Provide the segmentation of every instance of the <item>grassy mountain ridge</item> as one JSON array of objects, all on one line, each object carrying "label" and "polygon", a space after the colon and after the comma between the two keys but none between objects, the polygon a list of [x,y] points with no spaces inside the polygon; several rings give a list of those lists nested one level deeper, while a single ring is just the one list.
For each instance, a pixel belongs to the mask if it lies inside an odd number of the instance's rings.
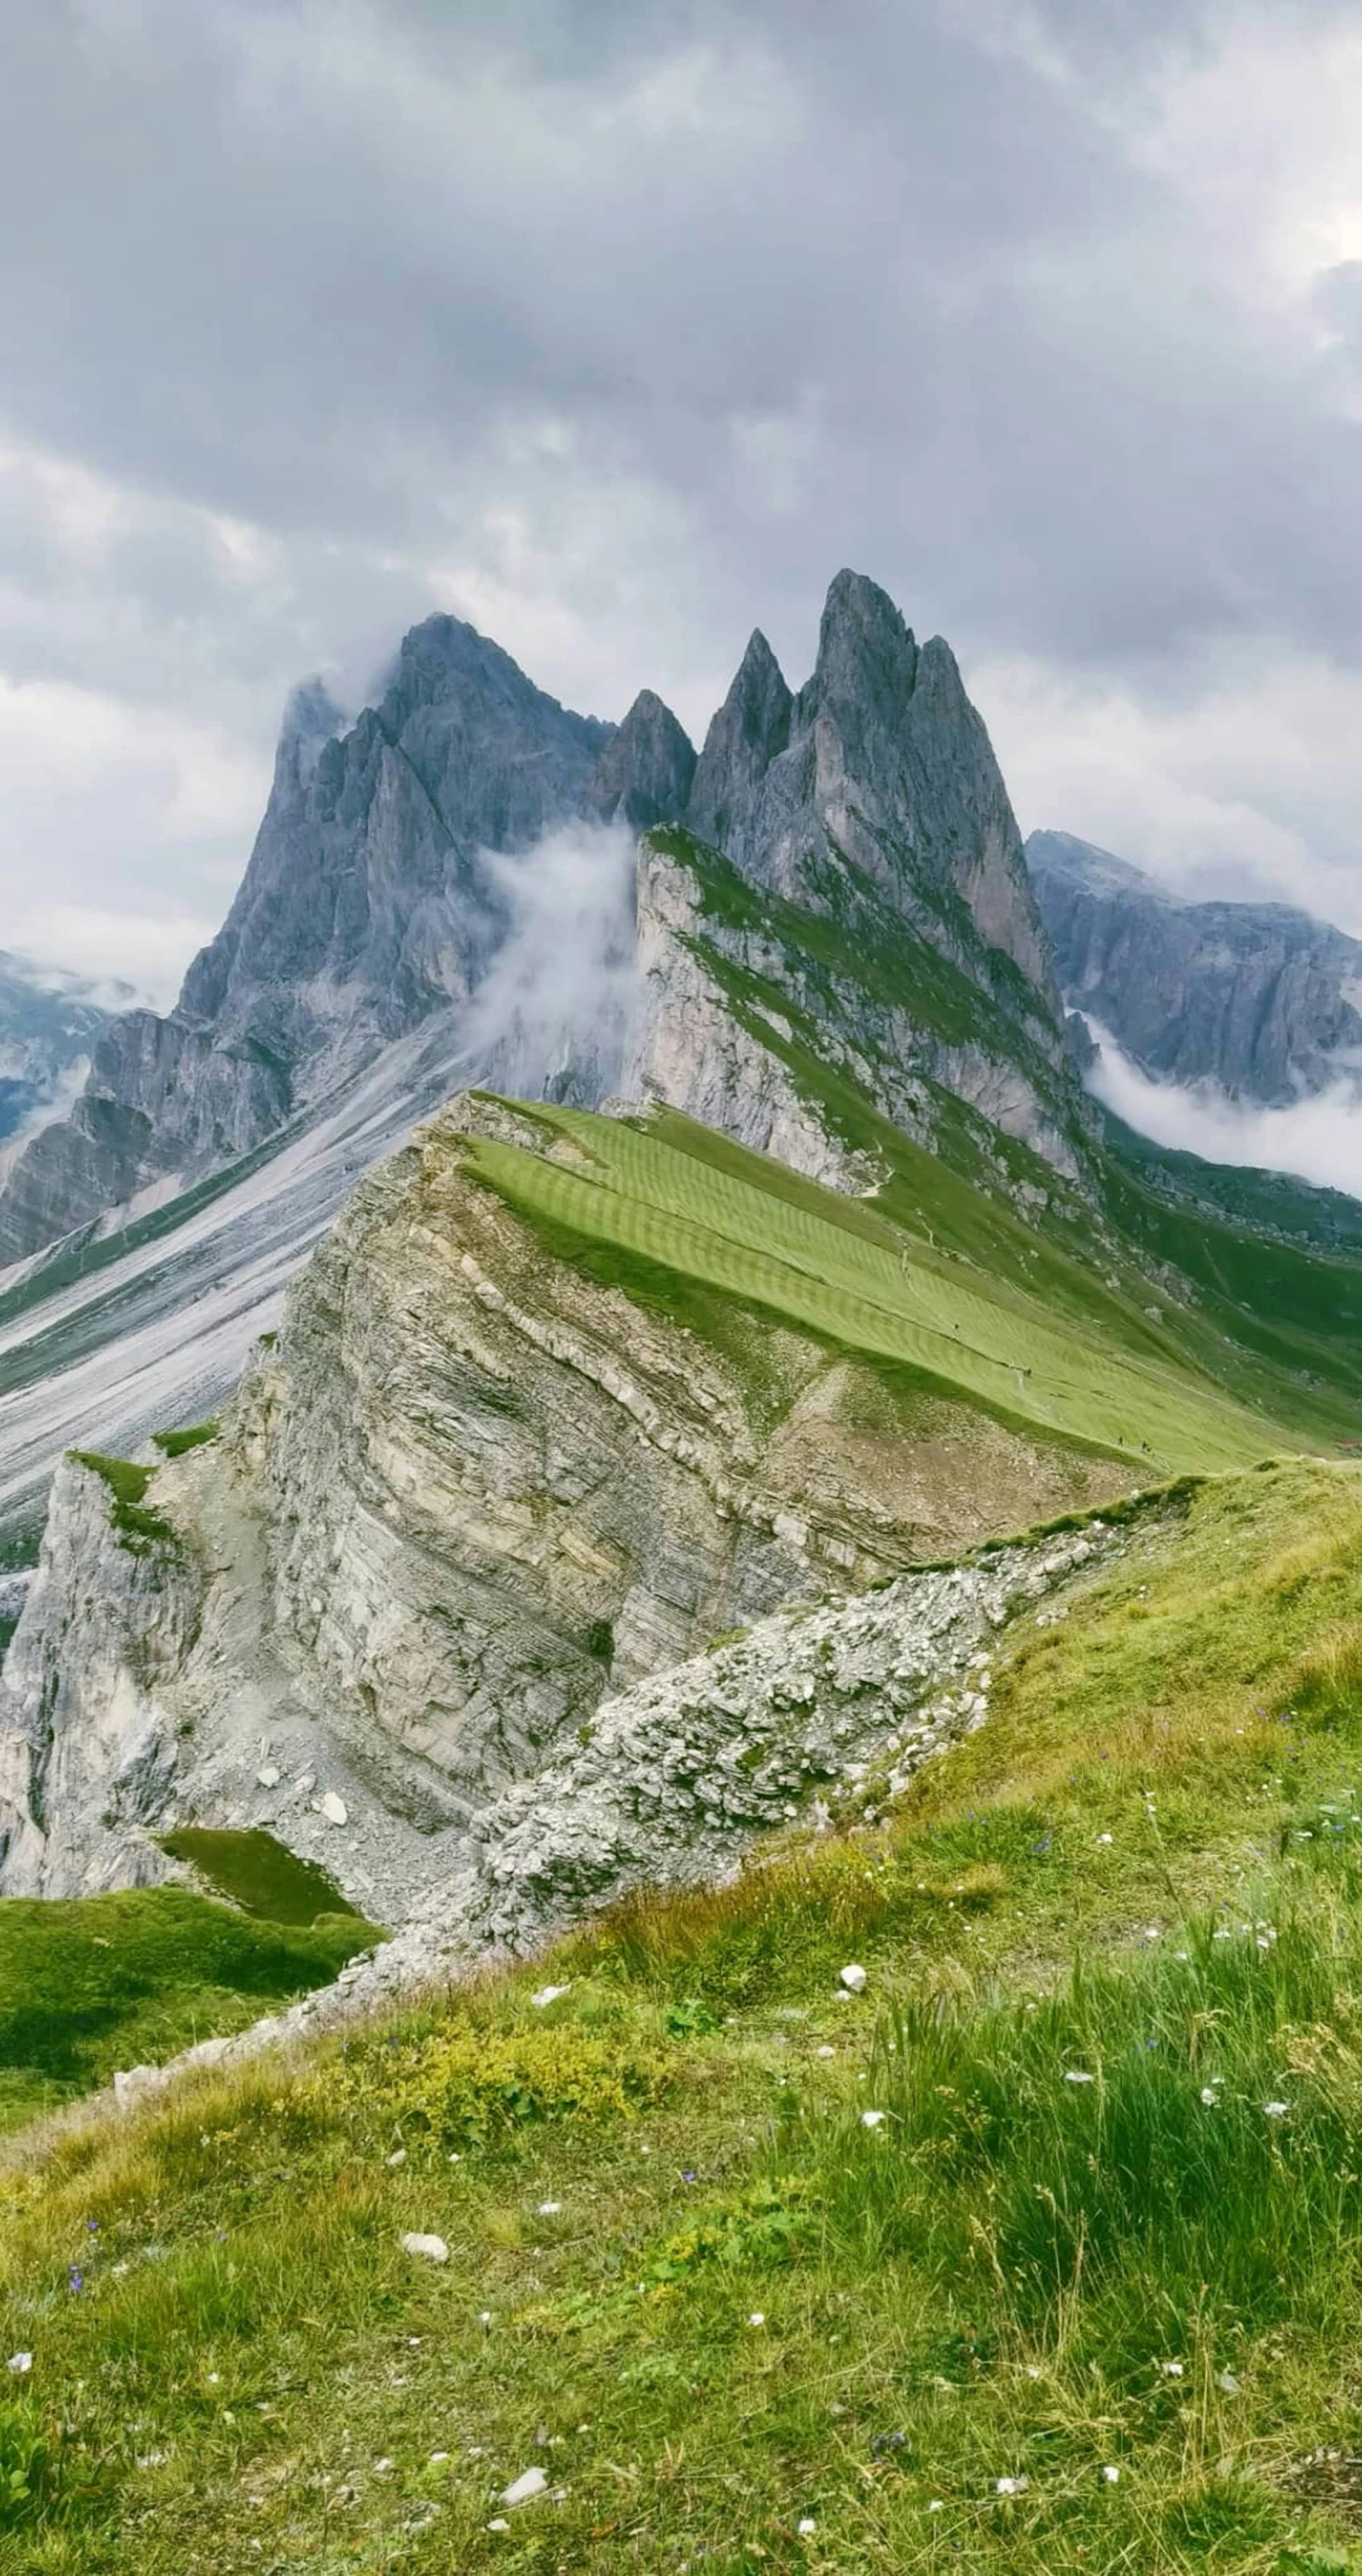
[{"label": "grassy mountain ridge", "polygon": [[[793,1179],[778,1166],[666,1110],[638,1123],[542,1106],[530,1114],[546,1142],[542,1153],[481,1139],[467,1147],[471,1167],[542,1233],[549,1250],[629,1289],[632,1265],[705,1287],[917,1373],[923,1381],[1047,1435],[1109,1450],[1152,1473],[1249,1462],[1276,1447],[1296,1445],[1292,1413],[1339,1424],[1342,1411],[1302,1403],[1284,1369],[1277,1375],[1215,1333],[1200,1312],[1171,1306],[1152,1317],[1029,1226],[949,1175],[938,1160],[901,1138],[891,1181],[868,1199],[854,1200]],[[1286,1420],[1237,1400],[1239,1387],[1270,1389]]]}]

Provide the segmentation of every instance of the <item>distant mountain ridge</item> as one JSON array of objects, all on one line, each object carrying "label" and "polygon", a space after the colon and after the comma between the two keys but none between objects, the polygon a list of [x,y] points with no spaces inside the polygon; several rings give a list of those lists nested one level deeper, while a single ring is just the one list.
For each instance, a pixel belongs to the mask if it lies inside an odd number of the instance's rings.
[{"label": "distant mountain ridge", "polygon": [[1362,1091],[1362,943],[1300,910],[1280,904],[1183,900],[1114,855],[1064,833],[1038,830],[1026,842],[1026,857],[1067,1005],[1098,1020],[1145,1073],[1187,1084],[1211,1079],[1233,1097],[1280,1107],[1345,1079]]},{"label": "distant mountain ridge", "polygon": [[[126,1012],[102,1030],[83,1097],[26,1150],[0,1192],[0,1264],[26,1256],[158,1185],[182,1186],[222,1169],[322,1101],[434,1014],[472,1003],[512,932],[507,891],[489,855],[532,851],[545,833],[568,823],[679,824],[723,860],[757,901],[882,939],[903,936],[947,974],[955,1000],[918,1027],[909,976],[893,1043],[917,1072],[1072,1169],[1070,1130],[1085,1114],[1063,1042],[1059,1005],[1015,819],[983,725],[941,638],[920,647],[889,597],[863,575],[841,572],[828,591],[813,678],[796,694],[788,688],[762,635],[756,634],[699,756],[664,702],[645,688],[618,728],[569,712],[530,681],[501,649],[453,617],[433,617],[406,636],[384,697],[347,729],[320,683],[296,692],[284,723],[269,803],[245,876],[222,930],[193,963],[172,1013]],[[632,1067],[653,1092],[664,1086],[665,1046],[630,1051],[622,1041],[551,1077],[574,1098],[597,1099]],[[858,1002],[824,990],[823,1005],[851,1012],[833,1044],[857,1043]],[[656,1034],[657,972],[647,1002]]]},{"label": "distant mountain ridge", "polygon": [[87,1060],[110,1019],[110,1008],[96,998],[92,986],[76,976],[52,973],[21,957],[0,950],[0,1147],[52,1103],[60,1100],[73,1072]]}]

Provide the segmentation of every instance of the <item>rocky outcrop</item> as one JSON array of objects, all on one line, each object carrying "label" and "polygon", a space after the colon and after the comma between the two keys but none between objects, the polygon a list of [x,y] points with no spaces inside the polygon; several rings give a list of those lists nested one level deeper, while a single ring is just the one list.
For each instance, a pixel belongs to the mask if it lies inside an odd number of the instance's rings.
[{"label": "rocky outcrop", "polygon": [[886,1176],[882,1158],[854,1134],[868,1109],[921,1145],[935,1146],[959,1132],[958,1102],[978,1111],[979,1154],[987,1156],[999,1128],[1067,1179],[1082,1174],[1085,1129],[1069,1065],[1057,1066],[1023,1014],[1006,1024],[958,969],[950,968],[879,890],[847,878],[838,891],[840,918],[744,889],[738,901],[728,863],[686,831],[646,835],[639,852],[637,883],[637,993],[619,1079],[621,1097],[665,1102],[833,1188],[855,1194],[874,1188]]},{"label": "rocky outcrop", "polygon": [[[669,849],[647,841],[640,849],[637,884],[637,958],[639,990],[621,1073],[619,1094],[624,1101],[661,1101],[823,1184],[852,1194],[873,1188],[881,1175],[874,1158],[842,1145],[814,1104],[801,1097],[790,1071],[770,1043],[793,1035],[789,1019],[739,1015],[707,958],[702,883],[696,869]],[[828,1048],[835,1049],[838,1034],[830,1027],[823,1032]],[[760,938],[754,943],[769,961],[771,943]],[[750,942],[740,942],[745,960]]]},{"label": "rocky outcrop", "polygon": [[1111,1533],[1099,1522],[1089,1530],[1033,1547],[1006,1547],[969,1564],[903,1577],[881,1590],[811,1611],[773,1616],[739,1641],[653,1678],[603,1703],[582,1739],[540,1772],[507,1788],[473,1823],[475,1865],[457,1906],[465,1940],[516,1949],[638,1885],[694,1884],[729,1873],[756,1836],[808,1816],[812,1799],[845,1800],[875,1765],[884,1799],[896,1797],[923,1763],[984,1722],[989,1710],[991,1640],[1019,1605],[1036,1601],[1111,1546]]},{"label": "rocky outcrop", "polygon": [[71,1462],[60,1474],[41,1558],[0,1683],[1,1891],[62,1893],[164,1868],[154,1835],[176,1823],[266,1826],[329,1869],[377,1920],[403,1915],[467,1853],[478,1822],[513,1785],[574,1757],[602,1702],[791,1602],[813,1603],[898,1573],[915,1558],[1125,1485],[1125,1473],[916,1389],[902,1414],[871,1365],[735,1304],[715,1332],[553,1250],[538,1224],[517,1213],[517,1175],[593,1169],[575,1131],[479,1096],[457,1102],[360,1188],[297,1282],[278,1347],[262,1352],[216,1437],[157,1469],[144,1500],[152,1534],[120,1532],[115,1488]]},{"label": "rocky outcrop", "polygon": [[1025,849],[1067,1003],[1099,1023],[1146,1073],[1185,1084],[1210,1080],[1236,1098],[1281,1106],[1339,1083],[1362,1090],[1362,942],[1285,905],[1181,900],[1125,862],[1068,834],[1033,832]]},{"label": "rocky outcrop", "polygon": [[0,1885],[31,1893],[72,1895],[159,1878],[165,1868],[145,1829],[164,1812],[179,1749],[157,1686],[178,1671],[197,1636],[204,1590],[202,1565],[168,1528],[146,1534],[121,1528],[117,1502],[104,1473],[71,1456],[58,1471],[39,1570],[28,1590],[0,1680]]},{"label": "rocky outcrop", "polygon": [[243,2061],[270,2047],[329,2030],[462,1977],[491,1955],[530,1953],[552,1934],[641,1884],[682,1887],[731,1877],[763,1834],[824,1830],[832,1819],[881,1814],[925,1764],[988,1720],[994,1652],[1006,1642],[1008,1623],[1101,1565],[1120,1541],[1097,1521],[1080,1534],[1007,1550],[807,1613],[776,1614],[742,1638],[603,1703],[565,1758],[510,1786],[475,1820],[471,1834],[387,1942],[344,1967],[336,1983],[236,2036],[202,2043],[169,2066],[136,2068],[117,2079],[118,2099],[129,2103],[162,2089],[178,2069]]}]

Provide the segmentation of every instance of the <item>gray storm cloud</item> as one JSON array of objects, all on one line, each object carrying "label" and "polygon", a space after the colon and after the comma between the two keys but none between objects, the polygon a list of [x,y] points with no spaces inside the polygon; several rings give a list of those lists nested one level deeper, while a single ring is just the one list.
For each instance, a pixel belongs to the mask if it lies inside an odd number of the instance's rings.
[{"label": "gray storm cloud", "polygon": [[[1362,738],[1362,238],[1354,169],[1362,80],[1355,11],[1318,0],[1162,0],[1098,10],[1067,0],[872,0],[848,14],[808,0],[510,0],[495,10],[396,0],[8,0],[0,97],[0,778],[0,896],[27,947],[77,964],[116,951],[119,970],[164,991],[231,900],[266,789],[276,712],[301,671],[366,672],[432,606],[468,615],[567,702],[618,716],[645,683],[702,727],[758,621],[790,668],[803,664],[830,569],[859,562],[994,683],[1000,730],[1026,750],[1022,823],[1053,822],[1161,867],[1171,831],[1290,856],[1322,908],[1354,869],[1349,743]],[[1322,748],[1290,694],[1325,674],[1340,716]],[[1075,761],[1075,739],[1100,737],[1114,793]],[[1206,774],[1202,712],[1211,700],[1226,757]]]}]

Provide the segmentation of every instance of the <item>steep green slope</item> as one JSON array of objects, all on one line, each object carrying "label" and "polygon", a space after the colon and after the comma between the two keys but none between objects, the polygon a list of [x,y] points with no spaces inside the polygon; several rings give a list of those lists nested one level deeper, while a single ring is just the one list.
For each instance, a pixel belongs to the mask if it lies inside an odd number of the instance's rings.
[{"label": "steep green slope", "polygon": [[[532,1963],[295,2061],[197,2081],[135,2117],[66,2134],[10,2164],[2,2258],[17,2369],[0,2416],[6,2566],[58,2576],[270,2567],[557,2571],[973,2568],[1008,2576],[1271,2576],[1353,2567],[1362,2286],[1362,2022],[1362,1476],[1298,1463],[1210,1482],[1143,1519],[1062,1621],[1022,1622],[999,1643],[990,1723],[925,1772],[883,1824],[865,1823],[884,1786],[867,1780],[830,1835],[786,1846],[717,1894],[636,1901]],[[407,2231],[441,2237],[444,2262],[405,2252]],[[534,2468],[543,2492],[515,2506],[503,2490]],[[838,1983],[850,1960],[868,1972],[860,1998]]]},{"label": "steep green slope", "polygon": [[[839,1197],[666,1111],[644,1125],[554,1108],[533,1112],[544,1152],[476,1138],[466,1148],[473,1169],[539,1230],[549,1249],[615,1284],[677,1304],[696,1289],[757,1308],[1029,1428],[1125,1457],[1149,1474],[1245,1463],[1294,1442],[1288,1429],[1237,1400],[1231,1354],[1204,1333],[1234,1391],[1215,1385],[1198,1348],[1184,1352],[1175,1323],[1154,1322],[921,1150],[903,1144],[893,1185],[868,1202]],[[908,1204],[908,1168],[920,1187]]]},{"label": "steep green slope", "polygon": [[[1048,1060],[1028,1019],[1016,968],[998,955],[995,1007],[850,870],[839,870],[821,908],[791,904],[745,882],[720,854],[682,830],[649,836],[690,873],[699,910],[685,941],[738,1024],[778,1062],[825,1130],[884,1171],[875,1207],[914,1237],[958,1252],[1000,1279],[1040,1296],[1055,1313],[1138,1351],[1149,1346],[1209,1377],[1238,1404],[1267,1415],[1305,1445],[1331,1445],[1362,1432],[1362,1225],[1347,1218],[1348,1201],[1269,1174],[1229,1173],[1148,1147],[1102,1115]],[[932,1046],[995,1052],[1000,1044],[1050,1118],[1073,1179],[961,1100],[932,1076]]]}]

